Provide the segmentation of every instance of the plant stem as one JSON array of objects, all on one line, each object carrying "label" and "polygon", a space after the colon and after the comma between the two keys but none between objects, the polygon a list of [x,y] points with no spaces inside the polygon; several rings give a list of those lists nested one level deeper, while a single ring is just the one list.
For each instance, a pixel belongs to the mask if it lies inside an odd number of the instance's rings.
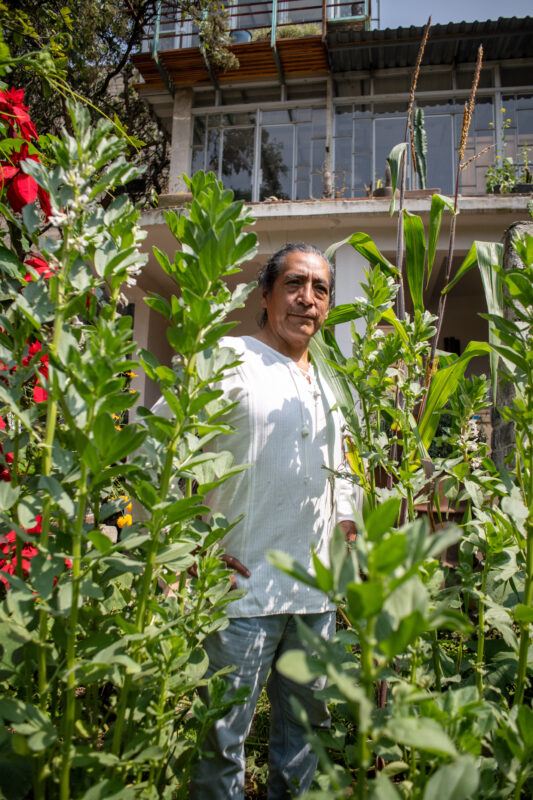
[{"label": "plant stem", "polygon": [[72,746],[71,742],[74,729],[76,707],[75,703],[76,677],[75,673],[76,661],[76,633],[78,620],[81,576],[82,539],[88,492],[87,486],[88,478],[88,467],[82,462],[80,479],[78,484],[79,498],[78,511],[75,521],[72,539],[72,594],[70,614],[67,635],[66,658],[66,687],[65,694],[66,698],[63,733],[63,754],[60,775],[60,800],[70,800],[70,773],[72,757]]},{"label": "plant stem", "polygon": [[[374,620],[367,620],[366,630],[361,630],[359,638],[361,650],[361,681],[366,695],[370,703],[374,704],[374,691],[373,686],[375,677],[374,673],[372,644],[374,637]],[[357,797],[362,800],[367,797],[367,773],[370,757],[367,740],[367,726],[361,724],[361,715],[359,714],[358,724],[357,745],[358,776],[357,783]]]},{"label": "plant stem", "polygon": [[[513,700],[513,706],[521,704],[523,701],[527,678],[528,656],[530,638],[528,621],[520,624],[520,637],[519,654],[516,691]],[[533,525],[530,518],[526,526],[527,533],[526,554],[526,574],[523,603],[527,608],[531,608],[533,604]]]},{"label": "plant stem", "polygon": [[487,544],[482,575],[480,594],[478,602],[478,631],[477,652],[475,668],[476,684],[479,699],[483,700],[484,684],[483,680],[484,672],[484,656],[485,634],[485,612],[484,601],[486,589],[486,584],[489,566],[488,549],[488,544]]},{"label": "plant stem", "polygon": [[[151,588],[160,535],[164,519],[162,510],[157,510],[151,520],[151,537],[143,576],[138,598],[135,622],[136,631],[140,633],[144,630],[145,624],[146,609]],[[120,753],[126,714],[131,686],[131,675],[126,675],[120,696],[114,728],[112,744],[112,753],[116,755]],[[167,498],[174,463],[174,455],[181,432],[182,423],[178,422],[174,431],[173,436],[168,448],[160,482],[160,498]]]},{"label": "plant stem", "polygon": [[435,676],[435,686],[438,692],[442,687],[442,669],[438,639],[438,631],[432,631],[432,657]]},{"label": "plant stem", "polygon": [[[39,708],[46,712],[48,705],[49,688],[47,674],[48,613],[42,607],[39,611],[37,656],[38,688]],[[58,408],[57,398],[53,394],[48,399],[44,441],[42,446],[41,473],[45,477],[51,474],[53,465],[52,452],[57,422]],[[49,349],[52,363],[57,356],[63,327],[63,286],[60,274],[56,280],[55,313],[52,340]],[[34,784],[35,800],[44,800],[47,766],[45,754],[41,753],[38,759],[37,772]],[[44,499],[42,515],[42,523],[40,539],[40,548],[43,552],[47,551],[50,526],[51,500],[48,494]],[[53,365],[50,372],[53,379]]]}]

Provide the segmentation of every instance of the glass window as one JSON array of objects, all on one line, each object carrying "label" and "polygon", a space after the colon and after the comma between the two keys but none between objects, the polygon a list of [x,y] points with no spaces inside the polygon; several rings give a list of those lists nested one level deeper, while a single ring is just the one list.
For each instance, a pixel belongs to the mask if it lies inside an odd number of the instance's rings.
[{"label": "glass window", "polygon": [[195,117],[194,121],[193,130],[193,147],[204,146],[205,141],[205,137],[206,123],[205,117]]},{"label": "glass window", "polygon": [[[456,71],[456,85],[458,89],[470,89],[472,84],[474,73],[474,69],[467,69],[463,70],[461,69]],[[493,86],[493,72],[491,68],[487,67],[483,67],[481,73],[479,81],[479,88],[489,88]]]},{"label": "glass window", "polygon": [[250,201],[252,197],[252,182],[254,155],[255,128],[232,128],[224,130],[223,137],[222,176],[223,182],[226,187],[234,191],[236,199],[242,199]]},{"label": "glass window", "polygon": [[274,195],[278,199],[292,200],[292,186],[294,125],[289,125],[263,126],[261,133],[261,170],[260,201]]},{"label": "glass window", "polygon": [[373,83],[373,90],[374,94],[406,93],[410,91],[411,75],[407,73],[402,75],[395,75],[380,77],[375,77]]},{"label": "glass window", "polygon": [[385,174],[386,160],[392,148],[399,143],[405,141],[406,117],[398,115],[394,117],[385,115],[375,117],[374,126],[375,149],[374,152],[374,180],[380,179],[385,181]]},{"label": "glass window", "polygon": [[418,92],[426,91],[451,90],[452,88],[452,71],[450,70],[444,72],[426,71],[422,70],[418,80],[417,87]]},{"label": "glass window", "polygon": [[532,65],[526,66],[500,66],[500,75],[501,85],[509,87],[530,86],[533,81],[532,70]]}]

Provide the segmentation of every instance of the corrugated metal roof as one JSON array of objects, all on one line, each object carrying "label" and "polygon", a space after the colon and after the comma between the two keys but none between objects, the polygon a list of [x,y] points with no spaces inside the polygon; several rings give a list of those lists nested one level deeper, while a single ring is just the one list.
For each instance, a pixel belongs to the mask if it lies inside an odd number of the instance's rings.
[{"label": "corrugated metal roof", "polygon": [[[533,17],[519,18],[514,17],[495,20],[451,23],[432,26],[422,65],[442,65],[475,62],[479,45],[483,44],[485,61],[533,57]],[[354,30],[347,26],[328,25],[327,41],[331,68],[335,73],[365,70],[414,66],[424,27],[392,28],[369,31]]]}]

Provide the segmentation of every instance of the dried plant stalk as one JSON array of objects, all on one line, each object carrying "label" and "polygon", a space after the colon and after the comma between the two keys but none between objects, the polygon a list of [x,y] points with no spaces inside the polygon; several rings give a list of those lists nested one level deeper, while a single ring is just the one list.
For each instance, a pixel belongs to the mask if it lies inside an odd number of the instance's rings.
[{"label": "dried plant stalk", "polygon": [[476,65],[469,100],[465,103],[462,124],[458,157],[459,165],[463,162],[469,131],[475,108],[475,103],[479,80],[482,67],[483,53],[483,48],[481,44],[478,49]]},{"label": "dried plant stalk", "polygon": [[[396,314],[402,321],[405,317],[405,300],[403,278],[404,241],[403,220],[403,211],[405,194],[406,178],[407,154],[405,153],[401,161],[399,182],[400,186],[399,209],[397,232],[396,265],[399,272],[399,288],[396,303]],[[418,79],[431,25],[431,16],[430,16],[424,30],[411,80],[408,103],[406,126],[404,141],[410,140],[412,150],[414,154],[414,133],[412,123],[412,116]]]},{"label": "dried plant stalk", "polygon": [[[464,155],[466,147],[470,125],[474,114],[476,97],[482,65],[483,55],[483,46],[479,45],[475,70],[469,98],[465,105],[462,124],[455,180],[454,208],[450,226],[449,242],[444,282],[445,287],[450,280],[453,261],[455,242],[456,219],[458,211],[459,183],[461,171],[472,159],[463,164]],[[431,367],[428,374],[431,376],[433,362],[434,362],[437,345],[442,328],[448,294],[440,294],[437,316],[436,331],[431,346],[430,363]],[[425,401],[421,404],[420,417],[423,412],[425,405]]]}]

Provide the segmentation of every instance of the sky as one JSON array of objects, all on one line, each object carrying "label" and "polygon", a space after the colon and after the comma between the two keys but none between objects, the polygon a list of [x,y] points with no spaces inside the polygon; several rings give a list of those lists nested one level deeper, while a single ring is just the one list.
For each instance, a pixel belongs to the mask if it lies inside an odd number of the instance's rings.
[{"label": "sky", "polygon": [[[380,6],[381,28],[392,27],[407,27],[411,25],[422,25],[426,23],[429,15],[431,15],[433,24],[452,22],[497,19],[501,17],[518,17],[533,16],[533,0],[508,0],[504,3],[500,0],[426,0],[422,2],[418,0],[381,0]],[[372,0],[372,13],[376,15],[378,0]]]}]

